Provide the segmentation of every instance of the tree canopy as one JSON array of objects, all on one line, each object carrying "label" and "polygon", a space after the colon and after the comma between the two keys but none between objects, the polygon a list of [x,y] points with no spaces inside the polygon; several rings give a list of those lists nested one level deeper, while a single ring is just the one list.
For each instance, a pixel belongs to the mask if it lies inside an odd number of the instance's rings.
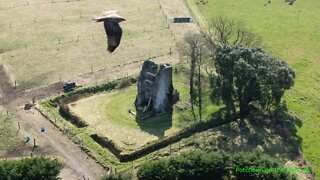
[{"label": "tree canopy", "polygon": [[249,106],[254,104],[266,109],[273,107],[276,109],[280,108],[281,98],[283,97],[285,90],[289,89],[294,85],[295,73],[284,60],[279,59],[269,54],[259,47],[248,48],[241,46],[231,46],[225,45],[217,49],[214,64],[217,76],[212,78],[213,100],[223,101],[230,113],[234,113],[236,108],[239,107],[241,116],[243,117],[249,112]]}]

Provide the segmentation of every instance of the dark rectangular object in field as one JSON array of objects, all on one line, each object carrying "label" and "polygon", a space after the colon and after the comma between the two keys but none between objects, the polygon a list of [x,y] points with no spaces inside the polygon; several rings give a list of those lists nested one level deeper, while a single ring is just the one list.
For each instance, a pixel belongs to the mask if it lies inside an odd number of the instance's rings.
[{"label": "dark rectangular object in field", "polygon": [[188,23],[192,22],[192,18],[188,17],[181,18],[180,16],[180,18],[176,17],[177,18],[173,18],[173,23]]}]

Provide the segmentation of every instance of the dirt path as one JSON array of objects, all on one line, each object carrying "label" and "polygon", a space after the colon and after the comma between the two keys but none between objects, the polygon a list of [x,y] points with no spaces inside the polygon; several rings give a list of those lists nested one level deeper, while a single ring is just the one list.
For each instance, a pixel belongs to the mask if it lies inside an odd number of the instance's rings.
[{"label": "dirt path", "polygon": [[[97,179],[103,175],[107,173],[101,166],[97,164],[83,152],[70,140],[66,137],[62,135],[60,131],[57,131],[52,124],[39,114],[36,110],[32,109],[28,111],[23,110],[19,105],[23,102],[22,98],[14,101],[7,106],[9,111],[17,118],[21,120],[20,122],[21,126],[22,133],[29,134],[32,138],[36,138],[36,144],[42,147],[51,148],[54,150],[54,154],[61,158],[65,160],[66,166],[65,170],[63,170],[60,176],[63,179],[79,179],[85,177],[91,179]],[[46,131],[43,133],[39,132],[41,127],[45,127]]]},{"label": "dirt path", "polygon": [[[98,179],[103,175],[107,174],[107,170],[104,169],[90,158],[83,152],[70,140],[66,137],[38,112],[34,109],[28,110],[24,110],[23,107],[26,102],[32,101],[33,97],[37,101],[41,99],[56,95],[62,92],[62,82],[55,82],[48,85],[35,88],[24,91],[20,90],[19,87],[15,88],[10,83],[10,78],[4,69],[0,67],[0,101],[9,112],[11,116],[15,117],[20,122],[21,128],[20,133],[22,137],[29,136],[36,139],[36,143],[39,147],[32,152],[33,155],[41,155],[45,154],[49,155],[53,155],[63,160],[66,164],[65,168],[61,171],[60,176],[63,179],[82,179],[86,178],[93,179]],[[86,86],[92,85],[110,80],[116,79],[122,77],[139,73],[142,62],[136,62],[138,63],[129,64],[125,66],[120,66],[96,72],[83,74],[69,78]],[[175,54],[162,56],[155,59],[156,63],[177,63],[178,55],[174,53]],[[47,132],[43,133],[40,132],[40,127],[45,127]]]},{"label": "dirt path", "polygon": [[[32,153],[36,155],[46,154],[55,156],[63,160],[66,164],[65,168],[61,171],[60,176],[63,179],[89,179],[91,180],[98,179],[103,175],[107,174],[107,170],[104,169],[93,160],[86,154],[79,149],[73,142],[63,135],[59,130],[55,129],[53,125],[36,111],[33,109],[26,111],[22,108],[25,102],[30,101],[34,98],[37,100],[56,95],[61,92],[63,82],[67,80],[71,79],[85,86],[92,85],[125,76],[139,73],[142,62],[138,62],[124,66],[114,67],[96,72],[82,74],[77,76],[69,77],[61,82],[55,82],[45,86],[34,88],[29,90],[23,91],[18,88],[13,88],[12,79],[5,69],[0,66],[0,103],[2,103],[12,116],[14,116],[20,122],[21,128],[20,132],[22,137],[29,136],[36,139],[36,143],[38,146]],[[187,31],[198,31],[196,24],[172,24],[170,28],[177,35],[176,40],[179,42]],[[182,2],[179,1],[179,7],[183,7],[180,14],[173,13],[172,8],[173,6],[172,1],[162,0],[160,2],[166,15],[171,17],[181,15],[189,16],[189,12]],[[158,63],[168,63],[175,64],[178,60],[178,54],[174,52],[171,54],[153,59]],[[41,126],[46,128],[46,132],[42,133],[40,131]]]},{"label": "dirt path", "polygon": [[[33,140],[35,137],[37,146],[34,150],[29,150],[34,156],[44,154],[43,152],[48,155],[57,157],[63,160],[66,165],[60,174],[60,178],[68,180],[73,179],[100,179],[103,175],[107,174],[107,170],[96,163],[70,140],[59,131],[37,111],[33,109],[27,111],[23,109],[24,103],[32,99],[33,95],[38,94],[42,96],[45,94],[49,95],[52,94],[45,91],[43,92],[31,92],[25,93],[14,88],[9,85],[6,80],[6,76],[0,68],[0,88],[1,96],[0,100],[8,111],[10,115],[17,119],[20,123],[21,127],[19,134],[23,137],[30,136]],[[39,132],[41,127],[45,127],[46,131],[43,133]],[[33,144],[33,141],[29,142]]]}]

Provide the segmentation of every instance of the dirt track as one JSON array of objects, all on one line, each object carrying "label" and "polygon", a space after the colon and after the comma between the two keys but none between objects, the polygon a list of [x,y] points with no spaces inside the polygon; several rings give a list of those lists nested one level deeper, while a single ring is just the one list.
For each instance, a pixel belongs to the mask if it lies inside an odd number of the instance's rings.
[{"label": "dirt track", "polygon": [[[93,179],[98,179],[102,176],[108,173],[108,171],[99,165],[86,154],[79,149],[73,142],[66,137],[58,130],[46,119],[37,111],[33,108],[29,110],[24,110],[24,104],[27,102],[32,101],[33,97],[37,101],[41,99],[56,95],[62,92],[62,82],[55,82],[48,85],[24,91],[20,89],[13,87],[9,82],[9,78],[0,65],[0,100],[11,115],[20,121],[21,127],[20,134],[22,137],[29,136],[36,139],[36,143],[39,147],[33,151],[16,154],[17,155],[33,153],[33,155],[44,155],[55,156],[63,160],[66,165],[60,174],[61,179],[82,179],[86,178]],[[128,75],[137,74],[140,70],[141,64],[142,62],[135,63],[124,66],[120,66],[110,69],[94,72],[91,74],[83,74],[69,78],[86,86],[96,84]],[[164,62],[176,63],[178,58],[176,53],[154,59],[158,63],[166,63]],[[40,127],[45,127],[47,132],[43,133],[40,132]]]},{"label": "dirt track", "polygon": [[[23,109],[24,103],[31,100],[35,94],[40,95],[36,98],[43,98],[44,95],[50,95],[58,89],[52,90],[51,93],[45,90],[47,88],[42,88],[27,92],[23,92],[9,85],[6,80],[6,75],[0,67],[0,92],[2,97],[0,100],[8,111],[9,111],[10,115],[19,120],[21,125],[20,135],[24,137],[28,135],[29,136],[36,139],[36,144],[39,146],[33,150],[35,151],[25,152],[24,154],[32,152],[34,156],[45,154],[51,156],[55,156],[64,161],[66,165],[60,174],[61,179],[98,179],[103,175],[107,174],[107,170],[106,170],[96,163],[83,152],[70,140],[59,131],[48,121],[35,110],[33,109],[27,111]],[[41,126],[46,128],[46,132],[42,133],[40,131]],[[59,88],[59,85],[54,86]]]},{"label": "dirt track", "polygon": [[[4,105],[11,115],[19,120],[21,125],[20,135],[23,137],[27,135],[36,139],[36,143],[39,147],[33,151],[33,155],[44,155],[55,156],[63,160],[66,164],[65,168],[61,171],[60,176],[63,179],[98,179],[103,175],[107,174],[108,172],[90,158],[83,152],[70,140],[59,131],[47,120],[42,116],[37,111],[33,109],[26,111],[23,108],[24,103],[33,99],[37,100],[56,95],[61,92],[62,86],[61,82],[54,82],[48,85],[31,89],[25,91],[13,87],[12,78],[7,76],[6,71],[0,66],[0,103]],[[62,83],[67,80],[71,79],[85,86],[92,85],[125,76],[136,74],[140,71],[142,61],[135,63],[103,70],[99,70],[98,72],[88,73],[71,77],[67,77],[70,79],[62,79]],[[178,35],[177,40],[179,41],[187,29],[194,31],[198,31],[198,26],[195,24],[186,25],[180,24],[178,25],[171,25],[173,33]],[[176,11],[176,7],[169,4],[172,1],[162,0],[160,2],[163,6],[163,10],[167,16],[182,15],[189,15],[187,8],[182,8],[183,14],[171,14]],[[178,54],[174,53],[173,54],[160,57],[154,60],[158,63],[170,63],[175,64],[178,60]],[[40,127],[45,127],[47,132],[43,133],[40,132]],[[179,2],[180,7],[184,6],[183,1]]]}]

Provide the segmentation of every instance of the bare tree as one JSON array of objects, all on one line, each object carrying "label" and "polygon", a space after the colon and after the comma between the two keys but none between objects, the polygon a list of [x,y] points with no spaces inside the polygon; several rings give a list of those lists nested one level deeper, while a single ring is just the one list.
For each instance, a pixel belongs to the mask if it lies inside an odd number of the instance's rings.
[{"label": "bare tree", "polygon": [[[203,35],[199,34],[190,33],[185,36],[184,40],[179,46],[179,50],[181,55],[185,57],[188,61],[187,61],[190,67],[189,86],[189,91],[191,104],[191,108],[194,119],[196,119],[196,117],[194,109],[195,102],[197,97],[196,94],[195,85],[195,81],[197,81],[198,95],[199,115],[201,121],[202,115],[201,110],[202,112],[201,87],[201,74],[202,56],[203,56],[208,53],[205,52],[206,48],[206,42]],[[196,69],[198,65],[198,72],[197,74]]]},{"label": "bare tree", "polygon": [[256,34],[248,30],[241,22],[237,21],[234,19],[230,19],[226,17],[225,17],[220,16],[210,21],[209,23],[208,30],[206,34],[206,38],[210,43],[212,45],[215,47],[226,45],[243,45],[246,47],[251,47],[257,45],[262,42],[261,41],[261,37]]}]

